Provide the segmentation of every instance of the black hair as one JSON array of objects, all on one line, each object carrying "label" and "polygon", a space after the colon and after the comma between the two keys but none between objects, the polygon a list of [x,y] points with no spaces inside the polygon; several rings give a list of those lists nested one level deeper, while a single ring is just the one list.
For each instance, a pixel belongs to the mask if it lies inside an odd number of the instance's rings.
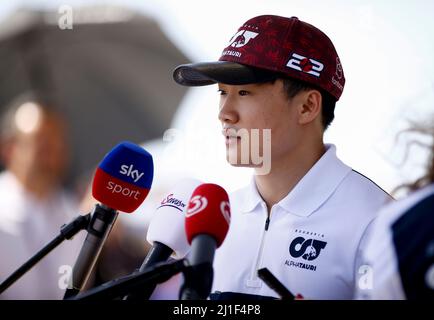
[{"label": "black hair", "polygon": [[322,121],[324,132],[329,126],[334,118],[334,112],[336,103],[336,99],[330,94],[324,90],[308,83],[292,78],[283,77],[285,78],[281,78],[283,82],[284,90],[289,100],[299,93],[303,91],[312,90],[318,90],[322,97]]}]

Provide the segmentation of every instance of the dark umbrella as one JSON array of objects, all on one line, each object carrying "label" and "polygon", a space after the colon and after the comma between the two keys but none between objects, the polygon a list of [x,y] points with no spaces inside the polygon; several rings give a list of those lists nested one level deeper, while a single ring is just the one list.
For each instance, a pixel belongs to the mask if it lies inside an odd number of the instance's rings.
[{"label": "dark umbrella", "polygon": [[[184,88],[175,84],[172,80],[173,67],[189,61],[165,35],[155,21],[147,17],[133,13],[125,9],[113,8],[109,10],[100,8],[74,10],[73,30],[61,30],[58,25],[59,12],[18,11],[0,26],[0,108],[4,108],[12,99],[21,93],[31,90],[46,96],[66,115],[70,131],[72,150],[70,177],[74,177],[92,169],[113,146],[122,140],[140,142],[160,137],[169,126],[177,107],[185,92]],[[96,23],[91,21],[92,14],[100,20]]]}]

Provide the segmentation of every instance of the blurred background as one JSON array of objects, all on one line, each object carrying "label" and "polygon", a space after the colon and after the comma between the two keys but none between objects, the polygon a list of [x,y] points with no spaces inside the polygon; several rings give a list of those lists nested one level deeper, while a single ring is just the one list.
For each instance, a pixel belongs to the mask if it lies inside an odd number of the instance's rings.
[{"label": "blurred background", "polygon": [[[0,113],[5,114],[10,110],[19,110],[12,119],[25,131],[31,131],[38,115],[34,106],[18,107],[30,101],[37,102],[61,117],[65,136],[61,153],[67,155],[55,185],[67,194],[78,208],[75,214],[89,212],[95,203],[87,191],[95,167],[107,152],[120,141],[127,140],[141,144],[154,156],[155,174],[151,192],[140,209],[130,215],[122,214],[110,242],[117,250],[105,250],[94,282],[99,283],[130,272],[140,264],[148,249],[145,243],[146,229],[158,203],[171,186],[185,176],[219,184],[230,192],[248,183],[252,173],[249,169],[232,168],[226,163],[224,144],[217,118],[218,96],[216,86],[188,89],[174,84],[171,71],[181,63],[216,60],[232,35],[244,21],[256,15],[265,14],[295,16],[320,28],[331,38],[340,56],[346,79],[345,91],[336,106],[335,119],[325,136],[326,142],[336,144],[338,155],[344,162],[373,180],[388,192],[405,183],[415,180],[424,170],[430,151],[423,146],[431,142],[415,133],[404,131],[415,123],[429,121],[434,110],[434,18],[434,1],[291,1],[287,0],[202,2],[189,0],[103,1],[16,1],[0,1]],[[0,228],[10,233],[12,219],[6,206],[14,201],[10,193],[1,193]],[[0,263],[0,279],[24,262],[19,259],[13,263]],[[24,152],[20,156],[28,159],[28,144],[46,140],[39,136],[22,144]],[[39,146],[38,153],[47,155],[51,146]],[[4,157],[0,165],[3,173],[9,169]],[[53,225],[54,235],[60,225]],[[395,193],[397,199],[405,194]],[[2,143],[3,153],[8,149]]]}]

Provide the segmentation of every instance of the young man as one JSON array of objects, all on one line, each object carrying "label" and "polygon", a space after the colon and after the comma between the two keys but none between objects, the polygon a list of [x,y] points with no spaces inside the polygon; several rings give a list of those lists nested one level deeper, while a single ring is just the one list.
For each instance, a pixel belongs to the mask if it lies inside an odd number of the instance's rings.
[{"label": "young man", "polygon": [[[258,278],[257,270],[266,267],[292,292],[309,299],[349,299],[353,297],[355,279],[358,271],[358,253],[376,212],[390,197],[369,179],[351,169],[337,158],[335,146],[323,144],[323,132],[334,118],[334,106],[342,93],[345,81],[341,63],[332,42],[323,32],[295,17],[289,18],[267,15],[252,18],[242,25],[230,41],[217,62],[191,64],[178,66],[174,72],[174,80],[182,85],[197,86],[218,83],[221,96],[219,118],[226,138],[227,158],[232,165],[255,167],[255,175],[250,185],[232,194],[230,198],[232,216],[230,229],[224,243],[216,253],[212,299],[278,297],[275,293]],[[264,172],[250,156],[249,162],[243,161],[243,131],[252,134],[256,129],[264,141],[258,144],[264,158],[270,158],[269,170]],[[267,139],[268,131],[272,136]]]}]

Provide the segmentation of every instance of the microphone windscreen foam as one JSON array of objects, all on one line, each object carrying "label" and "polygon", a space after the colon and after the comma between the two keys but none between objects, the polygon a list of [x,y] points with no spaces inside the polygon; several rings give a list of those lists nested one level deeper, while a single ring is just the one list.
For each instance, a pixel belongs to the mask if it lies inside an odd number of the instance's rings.
[{"label": "microphone windscreen foam", "polygon": [[93,181],[92,192],[94,198],[110,208],[130,213],[137,209],[148,195],[153,179],[153,160],[151,155],[144,149],[137,145],[130,142],[122,142],[113,148],[104,158],[97,168]]},{"label": "microphone windscreen foam", "polygon": [[215,184],[202,184],[194,190],[188,206],[186,214],[185,227],[188,242],[191,244],[194,237],[200,234],[206,234],[212,236],[216,241],[218,247],[222,244],[229,228],[230,220],[230,207],[228,195],[223,188]]},{"label": "microphone windscreen foam", "polygon": [[162,200],[158,206],[149,226],[146,238],[151,245],[156,241],[166,245],[174,251],[174,258],[179,259],[184,258],[190,250],[190,246],[187,240],[185,229],[185,215],[189,200],[193,192],[202,182],[195,179],[183,179],[172,188]]}]

